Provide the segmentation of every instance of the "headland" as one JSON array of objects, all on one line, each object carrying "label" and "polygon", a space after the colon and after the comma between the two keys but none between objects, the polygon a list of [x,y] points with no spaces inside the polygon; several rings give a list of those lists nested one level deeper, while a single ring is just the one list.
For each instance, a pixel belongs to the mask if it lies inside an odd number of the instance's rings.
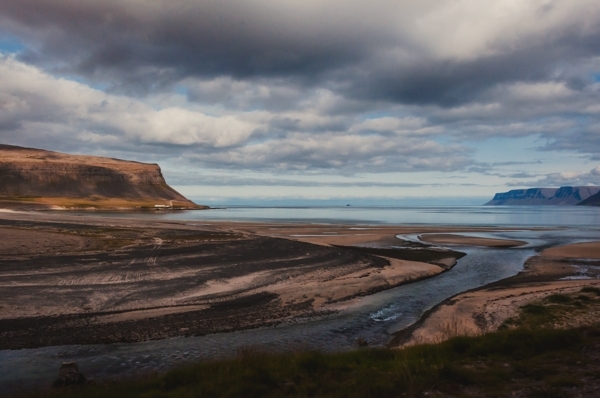
[{"label": "headland", "polygon": [[167,184],[158,165],[96,156],[73,155],[37,149],[5,145],[0,145],[0,208],[32,210],[156,210],[181,209],[205,209],[209,207],[195,204]]}]

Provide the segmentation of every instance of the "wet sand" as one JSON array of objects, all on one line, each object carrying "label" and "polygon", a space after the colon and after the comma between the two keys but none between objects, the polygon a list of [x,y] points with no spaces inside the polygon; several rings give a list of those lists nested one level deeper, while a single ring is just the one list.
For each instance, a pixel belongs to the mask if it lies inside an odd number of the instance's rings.
[{"label": "wet sand", "polygon": [[419,236],[419,239],[427,243],[440,244],[460,245],[467,246],[498,247],[516,247],[526,245],[527,242],[515,240],[498,239],[475,237],[451,234],[424,234]]},{"label": "wet sand", "polygon": [[570,245],[554,247],[544,250],[543,257],[574,258],[600,259],[600,242],[587,242],[585,243],[579,243]]},{"label": "wet sand", "polygon": [[[425,343],[436,343],[458,335],[476,335],[495,330],[505,321],[518,313],[519,308],[534,301],[538,301],[551,294],[576,292],[586,286],[600,287],[599,275],[594,275],[594,279],[569,279],[576,277],[578,268],[572,259],[584,260],[584,264],[600,265],[600,242],[590,242],[562,246],[545,249],[542,253],[529,259],[523,272],[513,277],[494,283],[482,288],[460,294],[447,300],[430,310],[421,320],[411,327],[397,333],[389,346],[402,346]],[[596,322],[594,318],[589,322]]]},{"label": "wet sand", "polygon": [[[415,228],[391,227],[374,228],[254,223],[153,221],[53,214],[1,212],[0,217],[0,350],[54,345],[129,342],[229,331],[275,324],[296,318],[323,315],[340,309],[348,300],[439,274],[452,267],[463,254],[448,250],[431,249],[395,238],[397,234],[414,232]],[[437,229],[427,227],[418,232],[452,232],[455,228]]]}]

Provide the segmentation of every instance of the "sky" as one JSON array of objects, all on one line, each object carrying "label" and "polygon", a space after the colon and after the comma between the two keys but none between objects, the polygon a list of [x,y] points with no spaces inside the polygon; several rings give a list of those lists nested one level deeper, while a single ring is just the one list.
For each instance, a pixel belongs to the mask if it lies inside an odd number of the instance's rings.
[{"label": "sky", "polygon": [[357,200],[375,203],[442,198],[481,200],[503,190],[540,186],[600,185],[600,9],[596,0],[418,0],[412,1],[271,0],[0,0],[0,143],[74,153],[100,155],[160,164],[168,183],[187,196],[206,203],[302,200]]}]

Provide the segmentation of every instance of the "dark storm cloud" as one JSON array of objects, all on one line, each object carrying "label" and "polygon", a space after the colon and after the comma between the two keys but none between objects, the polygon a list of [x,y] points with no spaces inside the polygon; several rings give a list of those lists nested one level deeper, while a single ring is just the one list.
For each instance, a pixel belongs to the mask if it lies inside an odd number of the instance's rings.
[{"label": "dark storm cloud", "polygon": [[[64,1],[25,0],[0,2],[0,12],[5,23],[19,33],[31,47],[21,58],[44,66],[65,63],[59,66],[87,76],[114,79],[111,83],[125,79],[129,84],[149,86],[189,76],[230,76],[239,79],[255,76],[294,76],[309,79],[327,70],[355,62],[367,52],[367,44],[374,39],[381,40],[383,33],[370,32],[363,38],[361,28],[339,30],[334,26],[306,21],[294,21],[294,16],[281,7],[265,2],[231,1],[176,2],[164,1],[147,2],[142,5],[131,1]],[[312,15],[317,21],[327,19],[322,15]]]},{"label": "dark storm cloud", "polygon": [[[393,2],[381,1],[351,5],[346,2],[329,1],[318,5],[312,3],[259,1],[156,1],[141,3],[132,1],[30,0],[11,1],[2,0],[0,6],[4,29],[21,37],[29,46],[20,59],[66,73],[77,73],[110,85],[117,90],[145,92],[162,88],[189,76],[206,79],[225,75],[237,80],[280,77],[305,84],[317,84],[348,97],[412,104],[434,104],[450,106],[475,100],[487,90],[499,84],[518,81],[534,82],[555,79],[567,81],[570,87],[579,90],[590,83],[579,76],[564,76],[565,62],[600,55],[600,28],[597,21],[580,26],[568,21],[543,34],[525,34],[518,40],[506,43],[494,36],[483,50],[478,48],[455,55],[435,52],[430,48],[445,38],[430,35],[425,39],[418,37],[413,21],[436,11],[430,2]],[[541,6],[534,16],[544,23],[544,16],[552,11]],[[473,27],[473,35],[481,34]]]},{"label": "dark storm cloud", "polygon": [[557,61],[562,60],[561,56],[551,57],[540,48],[536,48],[501,55],[466,61],[444,60],[431,60],[423,59],[419,64],[402,67],[393,64],[381,69],[370,72],[368,78],[352,84],[346,91],[348,95],[368,99],[384,99],[393,102],[422,105],[435,104],[445,107],[450,107],[477,100],[487,90],[498,84],[517,81],[533,82],[546,80],[554,70]]},{"label": "dark storm cloud", "polygon": [[573,27],[552,32],[548,36],[528,38],[515,44],[509,48],[499,45],[492,54],[483,54],[465,59],[433,58],[423,54],[414,61],[405,63],[402,59],[369,59],[368,65],[358,67],[368,72],[364,79],[356,80],[346,76],[350,83],[345,91],[348,95],[369,99],[384,99],[394,102],[422,105],[435,104],[445,107],[451,107],[477,100],[489,101],[486,91],[503,84],[518,82],[532,83],[550,81],[565,82],[571,89],[580,91],[593,83],[588,76],[574,76],[569,73],[568,64],[600,55],[600,21],[581,32]]}]

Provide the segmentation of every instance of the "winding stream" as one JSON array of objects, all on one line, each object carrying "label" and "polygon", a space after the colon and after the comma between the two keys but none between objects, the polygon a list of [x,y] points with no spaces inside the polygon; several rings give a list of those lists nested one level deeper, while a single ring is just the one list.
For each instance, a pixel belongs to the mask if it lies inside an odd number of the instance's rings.
[{"label": "winding stream", "polygon": [[[592,228],[586,229],[577,228],[552,231],[524,231],[478,234],[478,236],[524,240],[530,243],[520,248],[502,249],[453,246],[453,248],[467,253],[452,270],[432,278],[381,292],[357,301],[348,308],[336,314],[319,318],[308,319],[273,327],[195,337],[179,338],[130,344],[90,345],[79,345],[0,351],[0,391],[6,391],[25,386],[51,383],[56,376],[60,363],[66,361],[76,361],[84,374],[90,378],[101,379],[109,377],[119,377],[141,372],[160,371],[188,361],[233,356],[241,348],[250,346],[264,349],[270,352],[303,349],[330,351],[348,350],[356,347],[355,340],[360,337],[367,340],[371,346],[385,345],[389,341],[391,333],[406,327],[415,322],[428,309],[447,298],[463,291],[478,287],[516,274],[521,270],[526,259],[545,247],[600,239],[600,230]],[[405,239],[417,239],[414,235]]]}]

